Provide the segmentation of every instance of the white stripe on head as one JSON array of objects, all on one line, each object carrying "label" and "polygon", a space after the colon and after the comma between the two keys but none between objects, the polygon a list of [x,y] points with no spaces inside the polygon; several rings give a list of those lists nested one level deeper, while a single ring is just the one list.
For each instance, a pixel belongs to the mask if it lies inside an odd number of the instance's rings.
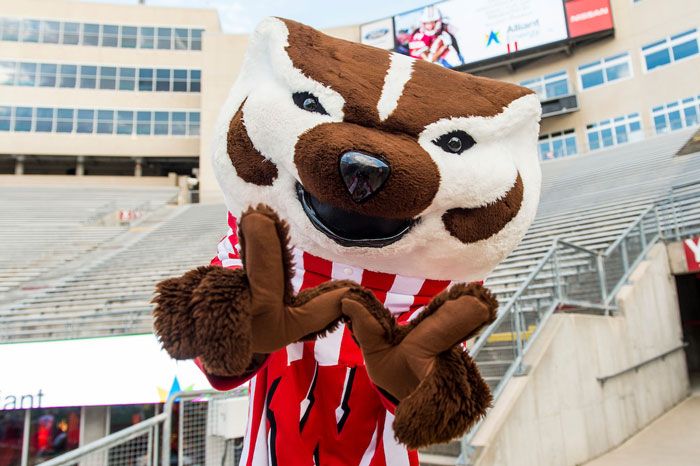
[{"label": "white stripe on head", "polygon": [[402,94],[405,86],[412,74],[413,59],[407,56],[396,53],[392,53],[390,66],[386,74],[381,96],[376,107],[381,121],[385,120],[391,115],[398,105],[398,101]]}]

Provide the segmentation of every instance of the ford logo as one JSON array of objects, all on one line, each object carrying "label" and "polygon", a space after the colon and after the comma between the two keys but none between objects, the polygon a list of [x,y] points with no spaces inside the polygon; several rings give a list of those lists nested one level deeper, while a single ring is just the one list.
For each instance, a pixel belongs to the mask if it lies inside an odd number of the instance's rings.
[{"label": "ford logo", "polygon": [[380,38],[388,34],[390,29],[386,28],[380,28],[382,29],[377,29],[373,31],[371,31],[366,34],[365,34],[364,38],[368,40],[375,40]]}]

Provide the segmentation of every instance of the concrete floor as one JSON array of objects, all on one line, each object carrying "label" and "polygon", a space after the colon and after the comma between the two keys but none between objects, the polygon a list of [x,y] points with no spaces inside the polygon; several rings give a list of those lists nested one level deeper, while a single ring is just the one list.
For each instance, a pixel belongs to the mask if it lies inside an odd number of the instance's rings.
[{"label": "concrete floor", "polygon": [[663,415],[633,437],[614,450],[584,465],[587,466],[700,466],[700,391],[698,386],[693,383],[693,392],[691,396]]}]

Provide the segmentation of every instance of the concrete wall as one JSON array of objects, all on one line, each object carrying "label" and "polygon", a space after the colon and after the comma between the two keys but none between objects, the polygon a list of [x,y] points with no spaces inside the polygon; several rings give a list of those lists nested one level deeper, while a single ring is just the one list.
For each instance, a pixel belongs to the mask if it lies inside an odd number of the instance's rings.
[{"label": "concrete wall", "polygon": [[680,351],[644,366],[638,371],[619,376],[602,385],[596,379],[623,370],[678,346],[682,340],[678,303],[665,246],[658,244],[632,274],[630,282],[618,295],[619,315],[612,317],[571,314],[559,314],[552,317],[524,361],[531,369],[528,375],[512,379],[474,439],[474,443],[481,452],[477,465],[559,466],[576,465],[601,455],[624,441],[685,397],[688,392],[688,378],[684,353]]}]

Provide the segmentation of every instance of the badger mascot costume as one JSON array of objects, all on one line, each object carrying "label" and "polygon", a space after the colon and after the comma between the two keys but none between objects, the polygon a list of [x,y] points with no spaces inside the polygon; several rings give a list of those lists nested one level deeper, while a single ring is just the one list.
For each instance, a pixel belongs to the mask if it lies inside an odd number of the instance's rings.
[{"label": "badger mascot costume", "polygon": [[240,75],[225,103],[214,135],[213,164],[229,210],[229,231],[212,263],[158,284],[154,328],[164,348],[176,359],[194,358],[216,389],[226,390],[250,381],[250,413],[241,465],[418,465],[416,448],[459,437],[483,416],[492,399],[488,388],[462,344],[495,319],[498,302],[480,282],[519,242],[535,215],[541,184],[536,144],[540,111],[539,98],[526,88],[454,71],[398,54],[333,38],[291,20],[268,18],[254,32]]}]

